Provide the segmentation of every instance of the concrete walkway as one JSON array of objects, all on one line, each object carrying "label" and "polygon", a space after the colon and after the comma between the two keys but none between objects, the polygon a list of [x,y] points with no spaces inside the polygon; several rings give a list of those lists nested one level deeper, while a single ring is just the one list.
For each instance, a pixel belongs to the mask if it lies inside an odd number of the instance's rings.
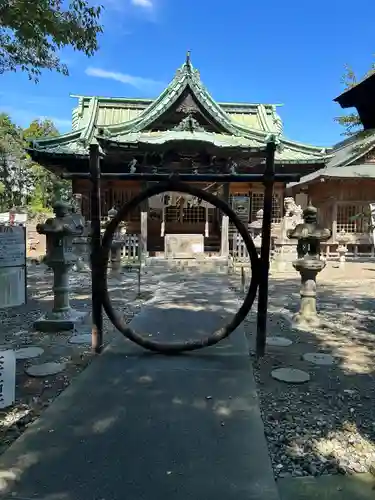
[{"label": "concrete walkway", "polygon": [[[65,391],[0,459],[0,498],[12,499],[67,500],[279,500],[271,469],[244,332],[240,327],[230,338],[217,346],[191,354],[169,357],[146,353],[119,336],[107,350],[87,368],[75,383]],[[227,320],[239,306],[224,277],[189,273],[164,277],[160,290],[133,321],[132,326],[138,331],[155,338],[174,340],[205,335]]]}]

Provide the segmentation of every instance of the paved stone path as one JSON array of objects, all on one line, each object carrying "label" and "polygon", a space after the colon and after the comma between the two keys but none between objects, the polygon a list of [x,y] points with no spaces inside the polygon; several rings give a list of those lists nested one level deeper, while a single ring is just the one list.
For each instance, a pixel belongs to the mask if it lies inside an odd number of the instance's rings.
[{"label": "paved stone path", "polygon": [[[121,500],[125,497],[134,500],[196,499],[215,500],[275,500],[279,498],[271,469],[244,332],[241,326],[229,339],[214,347],[194,353],[172,357],[150,354],[119,337],[83,373],[3,455],[0,460],[2,498],[22,499],[31,498],[74,500],[100,499]],[[225,278],[207,274],[198,276],[190,270],[164,277],[155,296],[132,321],[132,326],[139,332],[154,338],[172,341],[204,336],[226,321],[239,306],[234,294],[228,290]]]},{"label": "paved stone path", "polygon": [[[33,330],[33,321],[52,308],[53,303],[52,284],[52,273],[46,271],[45,265],[29,265],[28,270],[28,301],[25,305],[0,311],[0,349],[14,349],[17,353],[15,404],[0,411],[0,454],[8,448],[10,444],[22,434],[30,423],[40,415],[49,405],[75,378],[92,361],[90,342],[83,344],[70,343],[73,332],[44,333]],[[116,309],[122,313],[127,322],[139,311],[146,295],[151,295],[158,286],[159,278],[151,273],[143,273],[141,281],[142,298],[138,297],[137,272],[124,272],[121,281],[109,278],[109,290],[116,303]],[[90,274],[71,272],[71,305],[78,310],[91,312],[91,287]],[[66,369],[56,375],[37,378],[28,376],[26,372],[31,366],[45,363],[62,363]],[[105,317],[105,344],[116,334]],[[77,333],[86,334],[91,331],[90,319],[88,316],[87,323],[79,326]],[[34,351],[35,357],[30,356],[30,349]]]}]

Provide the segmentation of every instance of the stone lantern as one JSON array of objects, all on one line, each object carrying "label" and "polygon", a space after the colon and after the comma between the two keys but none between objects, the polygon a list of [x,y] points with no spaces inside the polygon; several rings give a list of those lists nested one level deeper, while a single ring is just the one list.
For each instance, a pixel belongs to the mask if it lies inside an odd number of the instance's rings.
[{"label": "stone lantern", "polygon": [[54,205],[53,209],[56,217],[48,219],[44,224],[37,224],[37,233],[46,235],[46,255],[44,259],[45,264],[53,270],[53,286],[54,300],[53,309],[40,319],[35,322],[34,326],[37,330],[44,331],[53,332],[73,329],[76,324],[84,320],[86,313],[76,311],[70,307],[69,296],[69,270],[77,260],[73,250],[73,239],[83,234],[83,225],[76,219],[72,215],[70,205],[58,200]]},{"label": "stone lantern", "polygon": [[336,239],[338,243],[338,247],[337,250],[339,258],[339,265],[340,269],[345,267],[346,256],[348,252],[347,243],[349,242],[349,238],[347,234],[346,234],[344,230],[342,230],[337,234]]},{"label": "stone lantern", "polygon": [[254,244],[258,254],[260,253],[262,242],[262,237],[263,215],[263,211],[261,208],[256,214],[256,220],[249,224],[249,226],[250,230],[253,237]]},{"label": "stone lantern", "polygon": [[[120,222],[119,226],[113,236],[111,247],[110,256],[111,268],[114,273],[117,273],[121,271],[121,251],[124,244],[124,240],[123,233],[124,225]],[[105,227],[114,219],[118,212],[114,207],[108,211],[108,218],[106,224],[105,222]]]},{"label": "stone lantern", "polygon": [[86,221],[82,213],[82,195],[77,193],[72,196],[71,206],[72,218],[76,225],[83,226],[83,231],[81,235],[77,236],[73,239],[73,250],[77,258],[72,270],[80,272],[90,272],[90,245],[91,223]]},{"label": "stone lantern", "polygon": [[327,229],[319,228],[317,222],[317,209],[310,204],[303,212],[303,223],[299,224],[293,229],[289,230],[287,234],[288,238],[298,240],[297,247],[297,252],[298,258],[293,263],[293,267],[301,274],[301,287],[300,289],[301,303],[299,312],[295,315],[294,320],[297,325],[304,326],[319,326],[320,322],[316,308],[316,277],[319,272],[323,270],[327,263],[320,258],[320,247],[321,243],[328,240],[331,236],[331,230]]}]

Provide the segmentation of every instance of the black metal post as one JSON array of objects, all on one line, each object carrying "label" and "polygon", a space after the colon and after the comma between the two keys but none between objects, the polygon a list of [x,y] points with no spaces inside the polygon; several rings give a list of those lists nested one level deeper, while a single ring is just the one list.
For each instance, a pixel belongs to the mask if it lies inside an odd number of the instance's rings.
[{"label": "black metal post", "polygon": [[104,284],[103,279],[103,265],[101,251],[101,230],[100,183],[100,158],[98,145],[90,145],[90,179],[92,184],[91,189],[91,264],[92,290],[92,350],[97,354],[101,352],[103,345],[103,319],[102,292]]},{"label": "black metal post", "polygon": [[275,142],[269,142],[267,146],[266,165],[264,175],[264,199],[263,214],[262,237],[262,242],[260,256],[260,277],[258,297],[257,325],[256,346],[256,353],[257,357],[262,357],[265,353],[267,324],[268,294],[269,263],[270,255],[271,232],[273,188],[275,179],[275,166],[274,162],[275,156],[276,146]]}]

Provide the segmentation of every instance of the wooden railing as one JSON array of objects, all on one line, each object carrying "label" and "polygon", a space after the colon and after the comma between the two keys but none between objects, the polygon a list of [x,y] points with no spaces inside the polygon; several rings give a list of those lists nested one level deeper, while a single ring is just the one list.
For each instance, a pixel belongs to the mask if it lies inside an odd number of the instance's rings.
[{"label": "wooden railing", "polygon": [[122,236],[123,241],[122,252],[122,259],[129,261],[137,261],[140,257],[139,253],[140,235],[136,234],[126,234]]},{"label": "wooden railing", "polygon": [[236,232],[231,234],[232,240],[232,244],[230,248],[230,253],[234,261],[240,262],[249,261],[249,255],[242,237],[239,233]]}]

